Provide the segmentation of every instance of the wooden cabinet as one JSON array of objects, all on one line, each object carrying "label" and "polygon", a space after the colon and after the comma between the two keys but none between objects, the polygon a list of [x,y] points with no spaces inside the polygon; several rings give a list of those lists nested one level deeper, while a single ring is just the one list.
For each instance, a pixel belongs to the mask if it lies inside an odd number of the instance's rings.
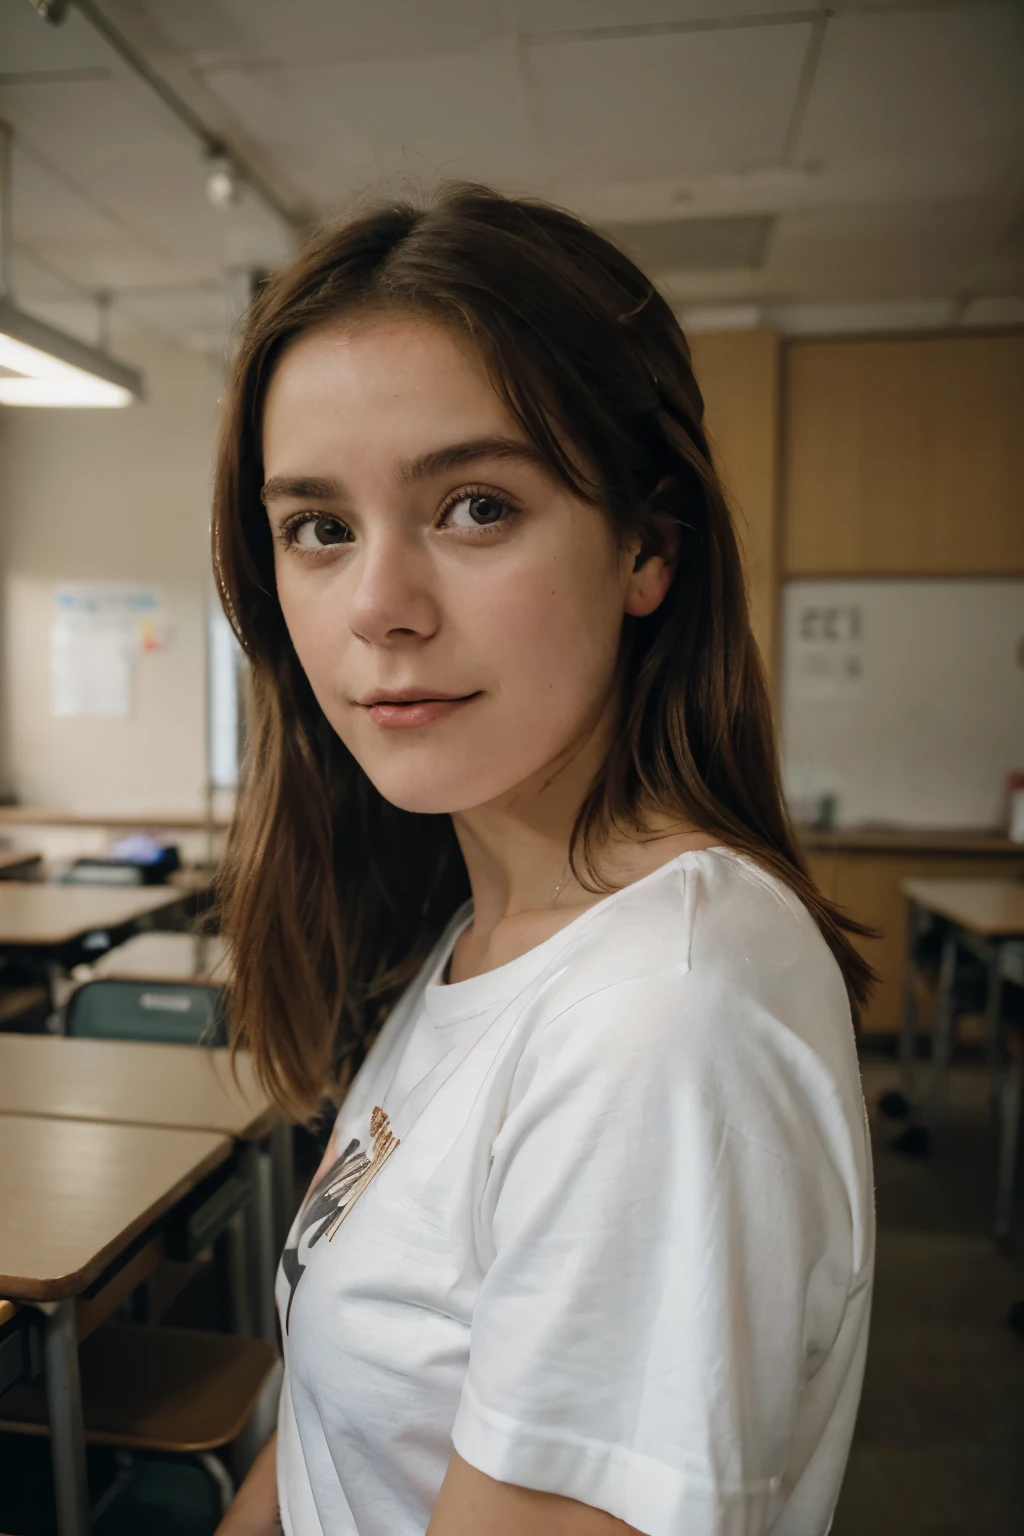
[{"label": "wooden cabinet", "polygon": [[1024,476],[1021,472],[1020,444],[1024,431],[1024,334],[891,339],[795,340],[786,347],[783,365],[782,527],[783,573],[788,576],[867,575],[978,575],[1024,573]]},{"label": "wooden cabinet", "polygon": [[780,344],[778,334],[769,330],[698,333],[690,337],[695,372],[705,400],[707,424],[712,450],[734,507],[738,531],[743,548],[754,631],[772,681],[776,671],[777,559],[777,508]]},{"label": "wooden cabinet", "polygon": [[[880,938],[854,941],[879,976],[877,988],[863,1021],[864,1034],[895,1035],[900,1029],[906,944],[907,905],[900,889],[903,880],[916,877],[1010,879],[1024,876],[1024,847],[1017,852],[1008,843],[999,855],[970,851],[968,843],[962,851],[951,851],[948,839],[938,839],[935,847],[871,848],[811,846],[806,850],[811,872],[821,890],[852,916],[880,932]],[[922,1029],[929,1028],[928,1018],[921,1019]]]}]

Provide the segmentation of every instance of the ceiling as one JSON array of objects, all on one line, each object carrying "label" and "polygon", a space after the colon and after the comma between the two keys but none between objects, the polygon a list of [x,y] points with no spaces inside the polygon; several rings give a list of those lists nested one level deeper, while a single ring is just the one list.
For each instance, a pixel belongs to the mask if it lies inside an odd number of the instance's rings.
[{"label": "ceiling", "polygon": [[[1024,14],[1018,0],[848,0],[583,0],[116,0],[97,0],[101,10],[214,133],[223,137],[299,219],[337,208],[368,186],[429,187],[443,176],[470,177],[555,199],[614,232],[680,306],[935,301],[964,309],[1024,295]],[[225,212],[207,202],[202,151],[186,129],[73,7],[58,28],[40,21],[29,0],[0,0],[0,114],[14,126],[14,290],[25,307],[86,336],[95,325],[94,294],[109,292],[117,323],[196,345],[222,345],[227,273],[280,260],[294,236],[251,192]]]}]

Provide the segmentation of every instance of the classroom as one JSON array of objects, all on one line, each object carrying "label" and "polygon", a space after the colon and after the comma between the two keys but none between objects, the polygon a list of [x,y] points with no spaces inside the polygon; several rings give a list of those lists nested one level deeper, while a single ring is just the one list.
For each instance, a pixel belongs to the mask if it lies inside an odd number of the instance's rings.
[{"label": "classroom", "polygon": [[0,0],[0,1536],[1010,1536],[1024,1529],[1024,483],[1024,10],[1013,0]]}]

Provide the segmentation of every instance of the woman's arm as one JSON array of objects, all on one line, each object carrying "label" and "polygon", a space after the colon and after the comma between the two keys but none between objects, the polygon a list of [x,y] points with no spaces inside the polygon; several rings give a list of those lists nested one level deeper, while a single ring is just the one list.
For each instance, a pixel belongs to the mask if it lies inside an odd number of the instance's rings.
[{"label": "woman's arm", "polygon": [[425,1536],[480,1536],[481,1531],[490,1536],[641,1536],[634,1528],[606,1513],[570,1498],[523,1488],[495,1480],[464,1461],[457,1453],[453,1453]]},{"label": "woman's arm", "polygon": [[276,1469],[276,1449],[277,1435],[275,1431],[259,1453],[224,1519],[218,1527],[215,1536],[279,1536],[283,1529],[279,1514]]}]

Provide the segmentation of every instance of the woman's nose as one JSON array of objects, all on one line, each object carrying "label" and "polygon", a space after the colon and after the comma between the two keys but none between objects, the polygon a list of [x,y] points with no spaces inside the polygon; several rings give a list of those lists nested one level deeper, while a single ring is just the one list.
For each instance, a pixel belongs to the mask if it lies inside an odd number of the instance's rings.
[{"label": "woman's nose", "polygon": [[424,552],[416,549],[413,541],[397,535],[369,539],[357,556],[356,585],[350,608],[350,627],[357,637],[372,645],[389,645],[414,639],[427,640],[437,631],[440,621],[439,605],[431,587],[430,564]]}]

